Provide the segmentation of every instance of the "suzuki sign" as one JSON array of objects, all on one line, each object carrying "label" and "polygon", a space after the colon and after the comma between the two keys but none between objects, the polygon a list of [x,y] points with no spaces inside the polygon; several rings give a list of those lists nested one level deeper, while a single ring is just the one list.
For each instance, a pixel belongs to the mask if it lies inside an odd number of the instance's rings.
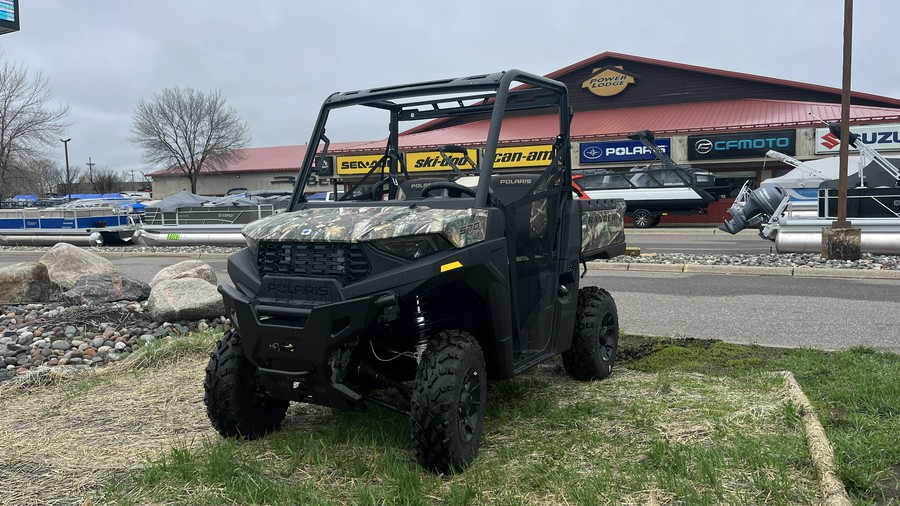
[{"label": "suzuki sign", "polygon": [[[878,151],[900,150],[900,124],[885,124],[883,125],[855,126],[850,127],[851,132],[860,136],[860,141]],[[840,152],[840,140],[830,133],[828,128],[816,128],[815,154],[835,154]],[[850,146],[849,151],[857,151],[854,147]]]}]

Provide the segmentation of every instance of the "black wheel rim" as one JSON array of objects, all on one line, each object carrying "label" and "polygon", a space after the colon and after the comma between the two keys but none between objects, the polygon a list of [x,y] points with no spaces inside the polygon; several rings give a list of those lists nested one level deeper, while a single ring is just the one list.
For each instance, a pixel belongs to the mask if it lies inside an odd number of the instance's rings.
[{"label": "black wheel rim", "polygon": [[617,338],[617,327],[614,316],[610,313],[606,313],[603,317],[600,327],[599,336],[599,349],[601,357],[604,362],[609,362],[612,358],[615,350],[615,346]]},{"label": "black wheel rim", "polygon": [[[263,385],[259,372],[254,370],[255,371],[249,371],[246,384],[252,396],[253,401],[253,405],[261,409],[265,409],[270,402],[271,398]],[[246,367],[250,367],[249,364],[245,364]]]},{"label": "black wheel rim", "polygon": [[459,435],[462,441],[467,442],[471,441],[475,436],[477,430],[480,425],[482,416],[481,411],[482,403],[481,399],[482,387],[480,378],[477,371],[473,368],[469,368],[465,374],[458,402],[458,429]]}]

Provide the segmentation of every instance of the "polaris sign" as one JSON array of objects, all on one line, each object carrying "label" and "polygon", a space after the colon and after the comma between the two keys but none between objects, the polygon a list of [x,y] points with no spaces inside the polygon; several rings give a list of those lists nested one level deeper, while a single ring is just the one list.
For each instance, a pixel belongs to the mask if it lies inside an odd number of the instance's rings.
[{"label": "polaris sign", "polygon": [[[620,141],[598,142],[581,142],[580,147],[580,156],[579,160],[581,164],[587,164],[613,162],[655,160],[655,156],[651,150],[639,141],[622,140]],[[655,139],[657,146],[666,154],[671,156],[671,139]]]},{"label": "polaris sign", "polygon": [[796,148],[796,136],[794,130],[781,130],[783,131],[753,132],[734,134],[688,136],[688,160],[696,160],[747,157],[764,157],[769,150],[775,150],[787,155],[794,155]]},{"label": "polaris sign", "polygon": [[[878,151],[900,150],[900,124],[885,124],[883,125],[854,126],[849,127],[851,132],[859,135],[861,142]],[[815,154],[832,154],[839,153],[840,147],[840,140],[830,133],[828,128],[816,128]],[[850,146],[848,150],[856,152],[856,148]]]}]

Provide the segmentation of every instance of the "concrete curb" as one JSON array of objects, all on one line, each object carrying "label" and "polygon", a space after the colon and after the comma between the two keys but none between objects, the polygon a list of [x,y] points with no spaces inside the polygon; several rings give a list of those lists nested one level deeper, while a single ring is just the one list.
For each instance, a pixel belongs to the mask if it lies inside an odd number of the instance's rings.
[{"label": "concrete curb", "polygon": [[856,279],[900,279],[900,271],[894,270],[879,270],[790,267],[775,267],[732,265],[673,264],[662,264],[594,261],[588,263],[588,270],[683,273],[696,274],[717,274],[785,276],[831,278]]},{"label": "concrete curb", "polygon": [[805,268],[800,267],[793,270],[793,275],[799,277],[823,277],[846,278],[888,279],[900,279],[900,271],[894,270],[868,270],[846,269],[827,269]]},{"label": "concrete curb", "polygon": [[683,272],[691,273],[728,274],[763,275],[782,276],[791,276],[793,272],[793,267],[769,267],[716,265],[686,264]]},{"label": "concrete curb", "polygon": [[627,270],[632,271],[670,272],[684,272],[685,264],[652,264],[630,263]]}]

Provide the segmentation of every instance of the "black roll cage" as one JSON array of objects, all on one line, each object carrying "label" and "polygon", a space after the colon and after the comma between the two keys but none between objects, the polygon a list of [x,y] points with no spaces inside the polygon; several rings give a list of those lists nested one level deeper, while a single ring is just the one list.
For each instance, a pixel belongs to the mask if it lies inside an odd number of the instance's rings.
[{"label": "black roll cage", "polygon": [[[499,142],[501,125],[506,112],[557,107],[559,119],[559,139],[566,140],[561,147],[561,160],[565,171],[563,184],[571,185],[571,155],[568,143],[572,111],[569,105],[567,86],[557,81],[518,70],[513,69],[496,73],[330,94],[323,104],[309,142],[292,196],[290,210],[296,210],[305,202],[304,189],[307,181],[317,165],[316,158],[324,155],[317,153],[320,142],[324,142],[326,151],[330,142],[326,136],[325,128],[330,110],[359,105],[390,111],[389,135],[382,158],[363,177],[357,187],[379,168],[383,171],[387,165],[391,180],[396,183],[402,161],[399,150],[399,122],[468,116],[490,115],[489,129],[478,171],[480,176],[475,199],[475,208],[483,208],[487,206],[491,173]],[[404,102],[396,102],[403,99],[430,96],[434,98]],[[395,184],[390,187],[390,197],[394,198]],[[409,179],[404,165],[401,172]],[[524,84],[511,89],[513,83]]]}]

